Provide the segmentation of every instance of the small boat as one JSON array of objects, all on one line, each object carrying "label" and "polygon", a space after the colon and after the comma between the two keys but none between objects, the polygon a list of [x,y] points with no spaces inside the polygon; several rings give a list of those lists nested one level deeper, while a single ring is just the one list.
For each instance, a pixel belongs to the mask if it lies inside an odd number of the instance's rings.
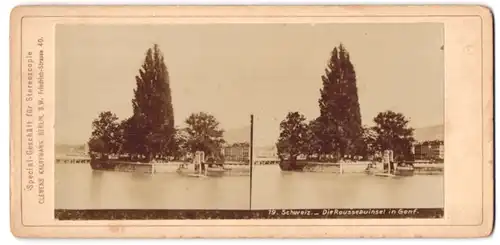
[{"label": "small boat", "polygon": [[402,176],[412,176],[414,173],[414,168],[411,164],[405,163],[404,163],[396,166],[395,171],[397,175]]},{"label": "small boat", "polygon": [[187,176],[190,177],[219,177],[224,175],[228,170],[223,168],[215,167],[209,167],[205,165],[206,170],[199,169],[195,164],[191,164],[187,165],[183,164],[178,166],[178,168],[176,172],[181,175]]},{"label": "small boat", "polygon": [[208,167],[206,172],[206,176],[213,177],[220,177],[224,176],[227,171],[228,170],[226,170],[222,168],[212,168]]},{"label": "small boat", "polygon": [[374,162],[368,164],[365,170],[365,173],[372,175],[375,175],[385,173],[384,169],[382,168],[384,167],[379,164],[377,164]]},{"label": "small boat", "polygon": [[176,172],[181,175],[188,176],[202,175],[202,172],[197,169],[192,165],[188,165],[182,164],[177,168]]},{"label": "small boat", "polygon": [[391,173],[387,173],[383,172],[381,173],[377,173],[373,174],[376,176],[383,177],[396,177],[398,176]]},{"label": "small boat", "polygon": [[387,165],[388,168],[384,168],[384,164],[380,164],[370,163],[365,170],[366,173],[369,174],[380,177],[390,177],[411,176],[413,173],[413,167],[410,165],[397,165],[396,163],[395,169],[391,171],[391,167],[392,163]]},{"label": "small boat", "polygon": [[204,178],[208,177],[207,176],[203,174],[188,174],[185,176],[189,177]]}]

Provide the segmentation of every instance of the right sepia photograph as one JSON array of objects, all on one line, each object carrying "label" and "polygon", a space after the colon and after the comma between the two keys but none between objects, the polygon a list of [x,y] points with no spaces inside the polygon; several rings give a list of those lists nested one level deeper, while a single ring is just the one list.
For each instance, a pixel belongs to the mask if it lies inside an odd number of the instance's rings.
[{"label": "right sepia photograph", "polygon": [[[316,217],[330,213],[329,209],[345,210],[360,209],[355,218],[370,218],[387,208],[412,213],[419,209],[435,210],[417,217],[442,218],[444,206],[444,26],[440,23],[333,23],[311,24],[297,23],[237,24],[180,25],[58,25],[56,29],[56,127],[55,205],[56,217],[63,219],[86,219],[64,213],[68,210],[109,210],[154,210],[235,210],[227,218],[241,218],[236,211],[277,210],[302,214],[300,210],[314,210]],[[219,217],[217,212],[209,215],[179,213],[170,217],[173,211],[161,219]],[[155,218],[158,213],[150,213],[148,217],[137,214],[139,219]]]},{"label": "right sepia photograph", "polygon": [[[414,24],[355,24],[321,25],[310,27],[311,33],[307,38],[301,36],[285,42],[274,50],[278,55],[265,61],[268,66],[288,64],[289,70],[285,73],[272,74],[273,91],[265,91],[270,87],[261,87],[262,91],[254,91],[261,109],[256,112],[255,137],[269,140],[268,149],[274,149],[277,166],[265,164],[268,157],[256,146],[255,165],[253,169],[252,206],[257,209],[309,209],[444,208],[444,41],[443,25],[426,23]],[[261,103],[263,93],[271,95],[275,98]],[[277,28],[276,37],[286,28],[305,28],[292,26]]]}]

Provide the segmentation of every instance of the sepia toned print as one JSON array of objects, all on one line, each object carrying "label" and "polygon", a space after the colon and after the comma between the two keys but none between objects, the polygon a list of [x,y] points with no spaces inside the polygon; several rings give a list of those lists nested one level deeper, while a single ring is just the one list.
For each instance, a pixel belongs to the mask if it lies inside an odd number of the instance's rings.
[{"label": "sepia toned print", "polygon": [[478,237],[491,235],[493,225],[492,50],[492,16],[488,9],[480,6],[336,6],[175,7],[143,6],[118,7],[106,6],[67,7],[57,6],[31,6],[14,8],[11,17],[11,228],[14,235],[20,237],[306,237]]},{"label": "sepia toned print", "polygon": [[[360,218],[401,217],[441,218],[444,210],[444,45],[442,24],[212,24],[212,25],[58,25],[56,28],[56,166],[55,209],[57,219],[86,219],[70,210],[157,210],[141,218],[204,218],[205,214],[181,214],[165,217],[158,210],[265,210],[265,215],[246,215],[250,218],[272,218],[273,216],[325,218],[349,216],[350,209],[360,209],[350,216]],[[224,216],[217,211],[210,218],[238,218],[234,211]],[[135,211],[116,216],[128,219]]]}]

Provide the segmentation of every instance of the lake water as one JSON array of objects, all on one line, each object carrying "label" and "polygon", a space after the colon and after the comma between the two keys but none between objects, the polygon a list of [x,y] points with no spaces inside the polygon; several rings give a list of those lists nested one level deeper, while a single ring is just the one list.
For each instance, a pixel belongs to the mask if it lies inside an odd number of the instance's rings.
[{"label": "lake water", "polygon": [[[250,176],[232,176],[217,178],[193,178],[180,176],[176,173],[160,173],[152,175],[136,173],[101,171],[93,171],[88,164],[55,164],[55,209],[248,209],[250,198]],[[277,165],[258,165],[254,167],[252,185],[252,209],[363,208],[442,208],[444,204],[444,184],[442,175],[419,175],[396,178],[388,178],[358,174],[344,174],[300,172],[282,172]]]}]

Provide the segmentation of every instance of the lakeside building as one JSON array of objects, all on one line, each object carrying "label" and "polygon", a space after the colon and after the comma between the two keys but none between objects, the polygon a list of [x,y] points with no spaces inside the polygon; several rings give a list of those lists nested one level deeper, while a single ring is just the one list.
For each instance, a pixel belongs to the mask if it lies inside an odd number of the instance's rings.
[{"label": "lakeside building", "polygon": [[224,157],[225,161],[230,161],[245,162],[249,161],[250,157],[250,147],[249,143],[245,142],[241,143],[236,143],[229,145],[224,146],[222,150]]},{"label": "lakeside building", "polygon": [[436,141],[427,141],[415,144],[413,147],[413,150],[415,155],[415,159],[418,160],[440,160],[444,159],[444,142],[439,140],[434,140]]}]

